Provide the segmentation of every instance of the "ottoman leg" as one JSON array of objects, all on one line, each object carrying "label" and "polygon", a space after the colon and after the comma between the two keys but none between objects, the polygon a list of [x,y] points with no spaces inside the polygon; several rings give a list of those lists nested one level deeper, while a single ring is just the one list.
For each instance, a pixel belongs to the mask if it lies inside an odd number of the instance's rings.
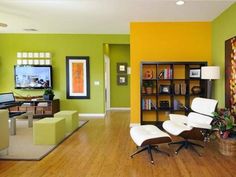
[{"label": "ottoman leg", "polygon": [[151,148],[152,150],[151,145],[148,145],[148,152],[150,156],[151,163],[154,164],[153,158],[151,150]]},{"label": "ottoman leg", "polygon": [[147,149],[147,146],[145,146],[135,151],[134,153],[129,156],[132,158],[133,158],[133,156]]}]

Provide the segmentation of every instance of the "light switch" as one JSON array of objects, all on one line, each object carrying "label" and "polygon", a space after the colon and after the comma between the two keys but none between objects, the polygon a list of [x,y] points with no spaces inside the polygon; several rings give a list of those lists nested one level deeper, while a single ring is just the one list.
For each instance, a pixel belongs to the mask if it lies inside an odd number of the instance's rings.
[{"label": "light switch", "polygon": [[99,81],[94,81],[94,85],[98,86],[100,83]]},{"label": "light switch", "polygon": [[131,72],[131,67],[127,67],[127,74],[129,74],[130,76]]}]

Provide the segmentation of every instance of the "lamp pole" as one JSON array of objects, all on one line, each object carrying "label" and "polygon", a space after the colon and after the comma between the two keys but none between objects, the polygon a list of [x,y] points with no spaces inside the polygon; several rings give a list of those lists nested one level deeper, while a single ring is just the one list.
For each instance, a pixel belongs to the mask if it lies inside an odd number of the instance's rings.
[{"label": "lamp pole", "polygon": [[207,82],[207,98],[212,98],[212,81],[210,78]]}]

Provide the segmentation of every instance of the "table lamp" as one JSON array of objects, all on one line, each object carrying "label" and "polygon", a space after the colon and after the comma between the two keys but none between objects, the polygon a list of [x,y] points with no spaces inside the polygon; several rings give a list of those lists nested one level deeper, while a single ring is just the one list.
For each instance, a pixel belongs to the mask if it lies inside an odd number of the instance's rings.
[{"label": "table lamp", "polygon": [[212,87],[212,80],[219,79],[220,79],[220,67],[218,66],[205,66],[201,67],[201,79],[206,79],[207,81],[207,98],[211,98],[211,97],[212,91],[211,93]]}]

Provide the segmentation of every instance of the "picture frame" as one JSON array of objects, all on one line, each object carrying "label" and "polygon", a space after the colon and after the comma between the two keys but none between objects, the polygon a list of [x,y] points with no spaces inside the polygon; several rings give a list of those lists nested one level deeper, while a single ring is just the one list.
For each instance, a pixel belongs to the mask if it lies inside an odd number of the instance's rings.
[{"label": "picture frame", "polygon": [[120,74],[127,74],[127,63],[117,63],[117,73]]},{"label": "picture frame", "polygon": [[199,68],[191,68],[189,71],[189,78],[201,78],[201,69]]},{"label": "picture frame", "polygon": [[159,92],[161,93],[170,94],[171,93],[170,86],[171,85],[160,85],[159,88]]},{"label": "picture frame", "polygon": [[117,75],[117,85],[128,85],[128,79],[127,75]]},{"label": "picture frame", "polygon": [[87,56],[66,56],[66,87],[67,99],[89,99],[90,97],[90,73],[89,68],[90,70],[89,63],[89,57]]}]

